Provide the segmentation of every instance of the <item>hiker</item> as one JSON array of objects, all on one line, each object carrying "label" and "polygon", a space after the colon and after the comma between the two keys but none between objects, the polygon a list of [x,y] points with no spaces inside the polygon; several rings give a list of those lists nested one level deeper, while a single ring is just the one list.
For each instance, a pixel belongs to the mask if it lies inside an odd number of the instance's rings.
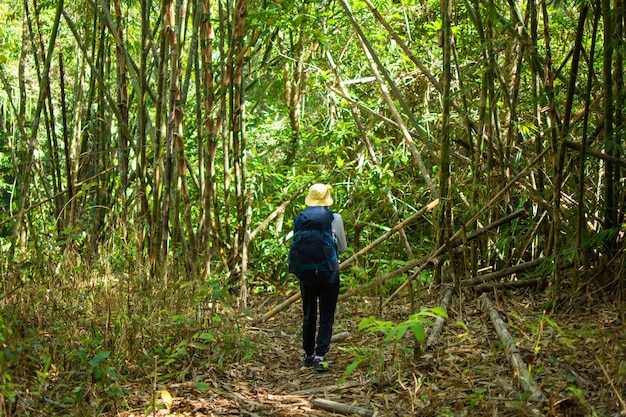
[{"label": "hiker", "polygon": [[[347,246],[342,216],[329,209],[333,202],[329,185],[317,183],[311,186],[305,200],[307,207],[298,214],[294,221],[294,233],[289,255],[289,271],[295,274],[299,281],[303,307],[302,341],[305,354],[303,360],[304,365],[311,366],[318,372],[328,371],[329,366],[324,357],[328,351],[331,339],[340,284],[338,254],[345,251]],[[317,329],[318,307],[319,301],[319,329]]]}]

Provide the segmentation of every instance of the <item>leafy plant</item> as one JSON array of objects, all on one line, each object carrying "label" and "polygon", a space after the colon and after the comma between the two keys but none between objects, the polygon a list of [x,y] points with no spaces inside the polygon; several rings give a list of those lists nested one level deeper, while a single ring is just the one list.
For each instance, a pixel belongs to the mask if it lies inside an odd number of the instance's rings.
[{"label": "leafy plant", "polygon": [[412,315],[405,321],[395,325],[390,321],[382,321],[378,320],[372,316],[361,321],[358,327],[359,330],[365,330],[371,332],[379,332],[385,335],[384,341],[398,343],[410,329],[418,343],[423,343],[425,339],[425,333],[424,324],[434,324],[429,318],[436,318],[440,316],[447,318],[446,310],[440,307],[434,307],[432,308],[426,308],[417,313]]},{"label": "leafy plant", "polygon": [[[447,318],[447,314],[446,310],[440,307],[435,307],[431,308],[424,308],[419,312],[412,315],[405,321],[394,325],[392,321],[381,321],[372,316],[362,320],[357,328],[361,331],[365,331],[373,333],[380,333],[384,336],[383,340],[383,344],[391,344],[393,353],[393,361],[396,365],[400,365],[397,354],[400,341],[408,334],[412,334],[416,342],[421,345],[425,340],[425,325],[433,325],[432,318],[444,317]],[[365,359],[365,355],[357,355],[356,360],[346,368],[342,381],[352,374]],[[384,361],[378,361],[382,369],[385,369]]]},{"label": "leafy plant", "polygon": [[9,368],[12,364],[12,358],[14,354],[7,344],[7,336],[11,335],[11,330],[5,322],[1,313],[0,314],[0,414],[6,415],[9,404],[14,401],[19,389],[19,385],[14,383],[13,383]]}]

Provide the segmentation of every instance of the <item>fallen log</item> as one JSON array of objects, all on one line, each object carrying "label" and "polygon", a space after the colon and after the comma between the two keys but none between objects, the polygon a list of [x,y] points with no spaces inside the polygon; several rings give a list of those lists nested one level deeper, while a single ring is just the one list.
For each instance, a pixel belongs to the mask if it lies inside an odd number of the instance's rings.
[{"label": "fallen log", "polygon": [[311,402],[313,406],[326,410],[342,414],[356,414],[360,416],[367,417],[373,417],[379,415],[376,411],[363,408],[333,401],[322,399],[313,399]]},{"label": "fallen log", "polygon": [[522,358],[512,338],[509,333],[505,324],[499,315],[489,297],[484,294],[481,297],[481,310],[490,316],[492,322],[506,353],[507,357],[513,368],[514,374],[517,378],[523,390],[531,393],[530,399],[533,401],[546,401],[547,398],[532,378],[525,363]]},{"label": "fallen log", "polygon": [[[445,320],[444,317],[439,315],[437,318],[433,327],[429,334],[426,345],[426,349],[432,349],[440,332],[442,327]],[[441,304],[442,308],[447,311],[448,307],[452,294],[452,288],[448,287],[445,292]]]}]

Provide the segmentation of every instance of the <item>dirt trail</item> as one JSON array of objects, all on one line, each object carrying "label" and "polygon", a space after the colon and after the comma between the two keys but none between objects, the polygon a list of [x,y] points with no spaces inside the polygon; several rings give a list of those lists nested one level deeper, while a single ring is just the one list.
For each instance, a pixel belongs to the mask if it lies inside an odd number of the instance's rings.
[{"label": "dirt trail", "polygon": [[[335,332],[350,332],[351,337],[332,346],[327,358],[333,367],[330,372],[319,374],[301,364],[300,331],[300,303],[294,304],[265,323],[255,322],[268,308],[261,298],[252,301],[263,308],[253,308],[247,319],[246,333],[259,349],[253,360],[239,363],[222,372],[209,366],[207,372],[196,376],[196,381],[166,385],[174,397],[171,410],[160,409],[153,415],[192,416],[335,416],[340,415],[312,406],[312,399],[325,399],[373,411],[379,416],[512,416],[535,415],[558,416],[617,416],[626,406],[620,402],[626,395],[626,326],[620,320],[620,308],[600,303],[591,307],[574,307],[575,303],[564,304],[554,313],[544,313],[547,300],[528,290],[498,298],[495,303],[533,377],[548,399],[539,405],[519,398],[519,385],[488,316],[481,312],[478,299],[466,299],[460,309],[458,300],[453,302],[435,349],[423,352],[418,360],[413,358],[413,343],[408,336],[400,347],[385,343],[379,335],[360,332],[356,329],[360,320],[376,312],[378,300],[354,297],[339,304]],[[407,306],[386,306],[384,319],[397,323],[408,318]],[[440,294],[421,300],[424,307],[437,306]],[[206,383],[210,389],[201,394],[193,387],[198,380]],[[345,371],[357,358],[361,364],[342,381]],[[145,414],[131,412],[123,415],[140,417]]]}]

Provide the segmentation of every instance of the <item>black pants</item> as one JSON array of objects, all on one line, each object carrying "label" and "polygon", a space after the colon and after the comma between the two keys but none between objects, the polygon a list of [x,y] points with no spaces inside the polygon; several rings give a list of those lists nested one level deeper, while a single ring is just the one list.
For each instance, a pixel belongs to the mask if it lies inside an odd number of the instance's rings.
[{"label": "black pants", "polygon": [[[303,309],[303,324],[302,328],[303,348],[307,355],[313,355],[324,356],[328,351],[331,339],[336,307],[339,291],[339,275],[336,271],[332,277],[328,277],[321,273],[315,277],[314,272],[305,272],[300,279],[300,288],[302,297]],[[319,304],[319,331],[317,328],[318,306]]]}]

